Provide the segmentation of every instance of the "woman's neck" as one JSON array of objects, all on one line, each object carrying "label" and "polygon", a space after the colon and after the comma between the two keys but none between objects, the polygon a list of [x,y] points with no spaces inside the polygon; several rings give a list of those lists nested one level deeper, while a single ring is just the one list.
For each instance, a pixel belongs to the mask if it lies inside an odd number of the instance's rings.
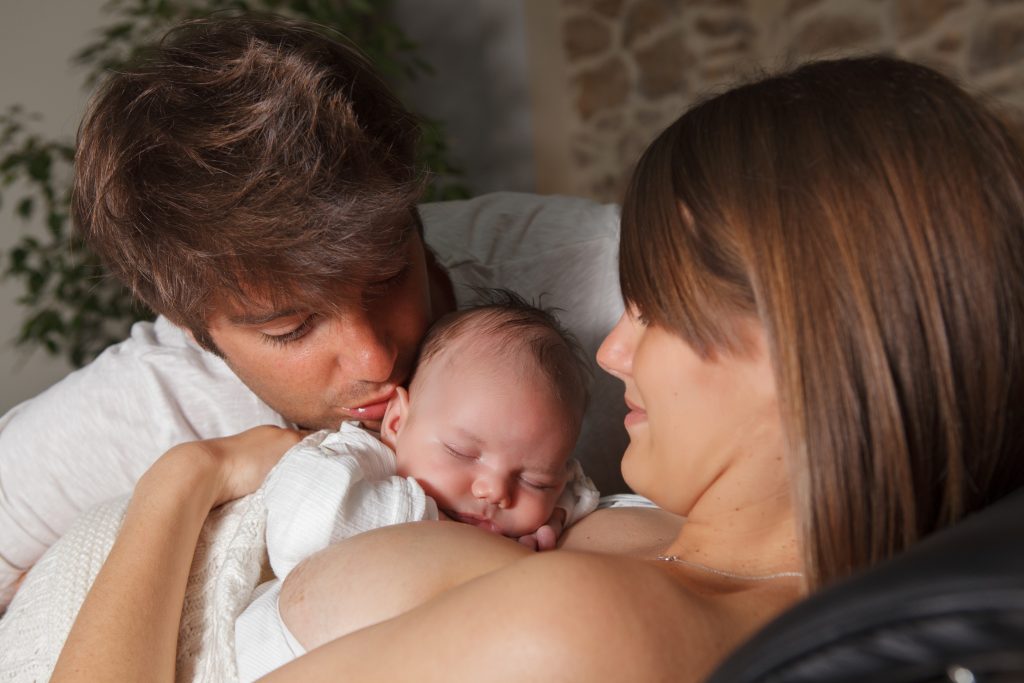
[{"label": "woman's neck", "polygon": [[774,484],[745,473],[733,472],[720,477],[693,505],[677,537],[665,550],[664,555],[672,555],[692,563],[738,575],[759,576],[782,572],[800,572],[802,568],[794,511],[788,487],[785,481]]}]

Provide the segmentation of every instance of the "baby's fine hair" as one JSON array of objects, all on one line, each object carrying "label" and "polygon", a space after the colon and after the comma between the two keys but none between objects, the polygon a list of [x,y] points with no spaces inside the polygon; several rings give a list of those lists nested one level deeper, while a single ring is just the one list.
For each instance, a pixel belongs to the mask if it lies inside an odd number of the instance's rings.
[{"label": "baby's fine hair", "polygon": [[514,292],[502,289],[478,289],[480,302],[443,316],[429,330],[420,347],[416,368],[421,367],[467,334],[474,333],[487,339],[486,350],[493,353],[495,363],[506,363],[517,356],[528,358],[546,379],[579,428],[587,405],[592,371],[585,354],[577,339],[558,322],[554,311],[533,305]]}]

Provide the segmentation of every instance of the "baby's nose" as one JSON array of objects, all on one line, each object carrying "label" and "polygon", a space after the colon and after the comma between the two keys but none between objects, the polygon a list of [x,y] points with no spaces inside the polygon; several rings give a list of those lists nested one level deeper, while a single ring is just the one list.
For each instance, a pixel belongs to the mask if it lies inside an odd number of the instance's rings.
[{"label": "baby's nose", "polygon": [[478,498],[498,507],[502,509],[509,507],[510,503],[509,487],[505,477],[490,475],[480,477],[476,479],[473,485],[473,495]]}]

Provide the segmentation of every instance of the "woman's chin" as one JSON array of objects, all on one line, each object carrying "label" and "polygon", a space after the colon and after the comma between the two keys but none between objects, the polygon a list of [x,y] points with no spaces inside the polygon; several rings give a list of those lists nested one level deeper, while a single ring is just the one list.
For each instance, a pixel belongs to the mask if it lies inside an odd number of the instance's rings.
[{"label": "woman's chin", "polygon": [[638,452],[640,448],[635,442],[631,440],[624,453],[621,462],[620,468],[624,480],[631,490],[640,495],[650,498],[646,490],[646,477],[643,476],[642,457]]}]

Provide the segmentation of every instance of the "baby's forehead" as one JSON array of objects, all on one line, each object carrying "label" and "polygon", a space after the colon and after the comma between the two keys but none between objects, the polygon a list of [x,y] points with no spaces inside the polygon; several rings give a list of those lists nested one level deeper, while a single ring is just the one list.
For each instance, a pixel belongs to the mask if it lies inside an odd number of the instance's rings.
[{"label": "baby's forehead", "polygon": [[421,349],[418,366],[414,371],[409,391],[413,402],[421,391],[433,390],[464,392],[457,382],[473,383],[477,391],[507,386],[527,390],[529,403],[567,420],[578,430],[587,401],[588,368],[572,338],[559,330],[556,322],[543,312],[482,308],[468,310],[442,319],[428,334]]},{"label": "baby's forehead", "polygon": [[421,360],[417,368],[417,376],[423,375],[425,382],[439,383],[458,382],[469,373],[492,377],[496,381],[515,381],[521,384],[535,385],[538,392],[554,393],[549,381],[541,370],[539,362],[527,341],[523,339],[516,339],[514,335],[498,333],[487,329],[467,328],[452,338],[435,353],[428,358]]}]

